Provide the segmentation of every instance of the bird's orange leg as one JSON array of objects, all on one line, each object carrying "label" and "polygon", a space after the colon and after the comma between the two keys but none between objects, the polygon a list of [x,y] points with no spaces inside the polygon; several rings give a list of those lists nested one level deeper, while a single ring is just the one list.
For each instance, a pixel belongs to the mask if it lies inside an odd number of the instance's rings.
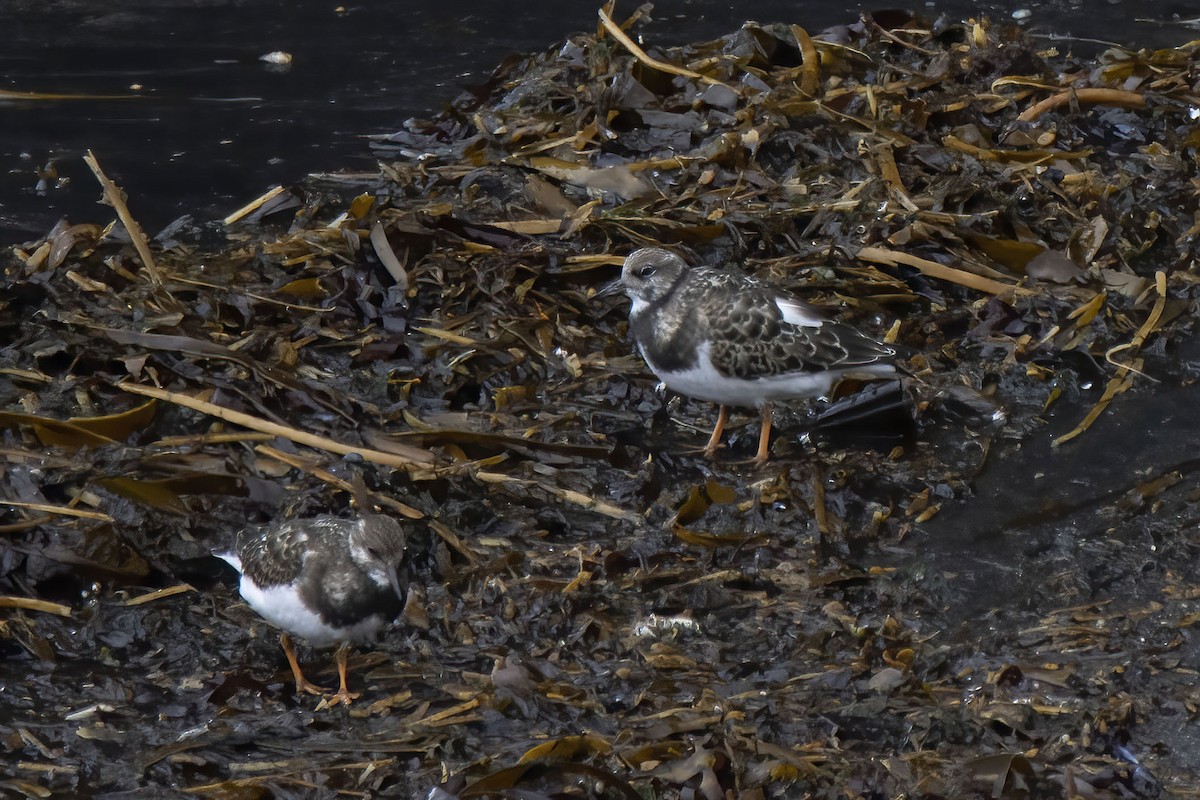
[{"label": "bird's orange leg", "polygon": [[761,409],[762,416],[758,451],[754,460],[755,465],[761,465],[767,461],[769,450],[769,438],[772,420],[772,410],[769,403],[764,403]]},{"label": "bird's orange leg", "polygon": [[297,691],[317,695],[324,694],[327,690],[310,682],[304,677],[292,647],[290,636],[283,632],[280,636],[280,642],[292,671]]},{"label": "bird's orange leg", "polygon": [[728,406],[721,404],[719,410],[718,419],[708,442],[705,447],[703,452],[706,457],[712,459],[720,445],[721,436],[728,419],[729,411]]},{"label": "bird's orange leg", "polygon": [[339,676],[339,690],[328,698],[328,706],[334,706],[340,704],[348,705],[354,700],[359,698],[362,694],[350,692],[347,686],[348,655],[349,647],[348,643],[343,642],[338,648],[335,655]]}]

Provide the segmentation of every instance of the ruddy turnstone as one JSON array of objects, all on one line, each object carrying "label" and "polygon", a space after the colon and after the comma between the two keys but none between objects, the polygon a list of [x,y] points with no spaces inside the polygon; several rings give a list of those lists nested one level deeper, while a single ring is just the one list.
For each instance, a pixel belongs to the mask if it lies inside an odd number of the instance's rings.
[{"label": "ruddy turnstone", "polygon": [[256,536],[238,545],[234,552],[216,554],[240,572],[240,594],[252,608],[281,631],[280,641],[293,673],[297,691],[320,695],[328,691],[305,680],[292,648],[290,636],[294,634],[321,648],[339,643],[335,658],[340,678],[340,689],[329,698],[330,704],[347,703],[359,696],[347,689],[347,657],[350,643],[370,639],[400,614],[406,595],[397,570],[405,550],[405,536],[398,522],[384,515],[368,514],[354,520],[325,516],[277,522]]},{"label": "ruddy turnstone", "polygon": [[767,460],[772,401],[825,395],[843,378],[876,379],[895,376],[895,350],[844,324],[825,319],[816,308],[754,278],[707,267],[690,267],[680,256],[660,248],[642,248],[627,256],[620,278],[598,292],[598,297],[622,291],[631,298],[630,327],[639,350],[651,370],[673,391],[720,405],[718,419],[703,453],[710,458],[718,448],[730,405],[760,407],[762,420],[756,464]]}]

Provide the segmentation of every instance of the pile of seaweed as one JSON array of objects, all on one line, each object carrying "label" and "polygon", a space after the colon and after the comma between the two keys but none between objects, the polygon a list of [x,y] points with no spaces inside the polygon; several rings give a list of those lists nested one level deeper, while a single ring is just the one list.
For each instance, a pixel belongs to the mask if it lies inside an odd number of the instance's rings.
[{"label": "pile of seaweed", "polygon": [[[1149,437],[1163,421],[1120,412],[1136,399],[1181,396],[1192,386],[1200,132],[1196,45],[1154,52],[1111,49],[1088,61],[1037,48],[1013,29],[887,13],[814,36],[798,25],[749,25],[719,40],[662,50],[630,38],[639,17],[615,23],[608,7],[597,29],[536,56],[512,59],[441,115],[377,139],[378,174],[324,176],[269,194],[229,219],[220,246],[139,231],[135,207],[89,158],[117,220],[68,224],[4,254],[0,310],[0,690],[0,787],[22,795],[133,796],[150,789],[220,797],[306,796],[566,797],[1114,797],[1184,796],[1200,763],[1173,739],[1197,719],[1195,591],[1197,499],[1186,460],[1131,474],[1064,516],[1022,505],[1040,478],[1072,486],[1071,448],[1099,440],[1114,417]],[[623,299],[592,297],[633,248],[650,244],[760,276],[905,349],[910,412],[872,439],[836,439],[802,403],[783,416],[768,464],[750,466],[757,427],[748,415],[713,462],[698,453],[716,409],[662,392],[629,343]],[[352,514],[350,483],[362,473],[375,506],[407,521],[411,594],[397,627],[351,660],[363,699],[347,711],[295,696],[273,637],[210,557],[249,523],[321,513]],[[1038,444],[1045,455],[1009,483],[1007,501],[1051,526],[1037,548],[998,529],[999,546],[968,538],[996,521],[969,514],[992,462]],[[1132,445],[1092,446],[1088,460],[1122,466]],[[966,510],[950,533],[928,535],[949,503]],[[989,555],[968,563],[952,555],[969,541]]]}]

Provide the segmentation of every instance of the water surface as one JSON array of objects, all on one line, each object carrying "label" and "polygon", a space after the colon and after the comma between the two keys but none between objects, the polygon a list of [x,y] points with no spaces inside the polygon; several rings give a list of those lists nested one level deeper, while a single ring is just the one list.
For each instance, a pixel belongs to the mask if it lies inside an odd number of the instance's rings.
[{"label": "water surface", "polygon": [[[406,117],[433,114],[465,87],[483,82],[496,64],[508,54],[540,51],[596,24],[596,2],[534,0],[519,7],[473,0],[450,4],[290,0],[243,3],[230,0],[134,0],[116,5],[66,0],[19,0],[0,11],[6,35],[0,58],[0,90],[95,95],[131,95],[131,99],[0,102],[0,244],[23,241],[44,233],[64,214],[75,221],[95,221],[107,217],[93,208],[100,191],[79,157],[91,147],[108,173],[128,191],[133,213],[151,234],[185,212],[201,220],[219,218],[276,184],[297,181],[309,172],[373,168],[364,135],[395,130]],[[1163,1],[1089,3],[1061,1],[1041,5],[1020,23],[1038,35],[1074,37],[1057,43],[1060,49],[1098,47],[1090,39],[1166,47],[1193,39],[1196,32],[1180,24],[1136,21],[1193,15],[1183,5]],[[677,44],[720,36],[738,28],[746,18],[800,23],[813,32],[857,19],[861,6],[768,0],[736,7],[713,0],[667,0],[656,4],[651,23],[639,29],[646,43]],[[954,1],[921,7],[922,14],[967,18],[981,14],[1008,25],[1024,4],[1012,2],[977,4]],[[287,69],[260,61],[260,55],[284,50],[294,57]],[[60,178],[40,182],[38,171],[52,162]],[[633,12],[635,4],[618,4],[617,17]]]}]

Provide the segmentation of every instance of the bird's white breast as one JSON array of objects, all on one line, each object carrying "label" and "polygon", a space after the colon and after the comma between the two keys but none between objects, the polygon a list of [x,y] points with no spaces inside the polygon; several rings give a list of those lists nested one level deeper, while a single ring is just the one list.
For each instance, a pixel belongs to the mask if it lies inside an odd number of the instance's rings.
[{"label": "bird's white breast", "polygon": [[252,608],[271,624],[287,632],[300,637],[317,647],[328,646],[341,641],[358,641],[368,639],[376,634],[383,625],[383,619],[377,615],[372,615],[353,625],[344,627],[331,626],[323,622],[319,614],[306,606],[302,601],[295,584],[283,584],[262,588],[243,575],[239,587],[241,595]]},{"label": "bird's white breast", "polygon": [[696,365],[685,370],[667,371],[660,369],[643,352],[643,356],[656,375],[673,391],[699,399],[732,406],[759,407],[768,402],[786,399],[826,396],[833,386],[844,376],[882,377],[895,373],[891,365],[880,364],[842,370],[838,369],[814,372],[801,371],[750,379],[726,376],[718,372],[711,362],[709,343],[704,342],[699,347]]}]

